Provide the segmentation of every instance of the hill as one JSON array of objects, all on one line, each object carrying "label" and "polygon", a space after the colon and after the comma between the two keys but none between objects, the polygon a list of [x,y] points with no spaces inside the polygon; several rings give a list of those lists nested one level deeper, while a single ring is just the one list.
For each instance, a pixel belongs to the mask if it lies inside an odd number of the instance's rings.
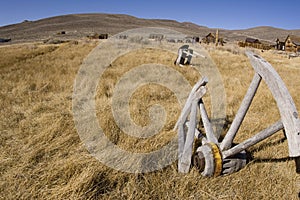
[{"label": "hill", "polygon": [[276,38],[282,39],[282,40],[286,38],[288,34],[289,35],[300,35],[300,30],[286,30],[278,28],[276,28],[268,26],[259,26],[261,27],[249,28],[249,29],[233,31],[236,34],[242,35],[244,36],[257,38],[265,40],[274,42]]},{"label": "hill", "polygon": [[[70,39],[78,39],[94,33],[107,33],[111,35],[133,28],[148,27],[161,27],[173,29],[184,33],[188,35],[204,37],[206,35],[210,32],[215,32],[216,29],[210,28],[192,23],[188,22],[179,22],[174,20],[154,19],[144,19],[122,14],[98,14],[75,14],[52,17],[34,21],[25,20],[21,23],[0,27],[0,38],[11,38],[13,42],[18,42],[39,41],[51,38]],[[289,34],[300,35],[300,30],[287,30],[270,27],[257,27],[243,30],[229,30],[221,29],[220,34],[228,41],[233,41],[243,40],[247,37],[253,37],[264,40],[272,41],[274,42],[277,37],[284,38]],[[57,34],[63,31],[67,32],[63,35],[59,35]]]},{"label": "hill", "polygon": [[68,38],[77,39],[95,33],[107,33],[111,35],[130,29],[142,27],[162,27],[174,29],[178,31],[193,35],[196,34],[204,35],[210,30],[206,27],[202,27],[191,23],[182,23],[172,20],[146,19],[142,19],[127,15],[119,14],[74,14],[70,15],[66,15],[48,18],[35,21],[25,21],[21,23],[0,27],[0,37],[8,38],[12,38],[13,41],[30,41],[47,39],[53,37],[58,37],[57,33],[64,31],[68,34],[59,37],[62,38]]}]

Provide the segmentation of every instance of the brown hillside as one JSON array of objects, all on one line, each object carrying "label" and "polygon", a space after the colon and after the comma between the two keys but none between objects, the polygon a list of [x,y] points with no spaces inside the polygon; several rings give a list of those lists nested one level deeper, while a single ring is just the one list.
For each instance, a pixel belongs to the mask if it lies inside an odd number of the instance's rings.
[{"label": "brown hillside", "polygon": [[245,36],[257,38],[274,42],[276,38],[284,39],[288,36],[286,35],[300,35],[300,30],[286,30],[272,27],[266,26],[260,26],[262,27],[258,27],[242,30],[238,30],[234,32],[237,34],[239,34]]},{"label": "brown hillside", "polygon": [[[66,39],[64,40],[81,38],[93,33],[107,33],[111,35],[133,28],[146,27],[161,27],[173,29],[184,33],[191,36],[195,35],[203,37],[210,32],[215,32],[215,29],[210,28],[187,22],[178,22],[174,20],[152,19],[143,19],[121,14],[73,14],[69,15],[66,15],[47,18],[35,21],[30,21],[26,20],[21,23],[0,27],[0,38],[11,38],[13,42],[24,42],[42,40],[53,38]],[[219,33],[229,41],[243,40],[247,37],[253,37],[274,42],[277,37],[282,38],[286,37],[289,34],[300,35],[300,30],[287,30],[270,27],[258,27],[242,30],[227,30],[221,29]],[[58,35],[58,33],[62,31],[66,31],[66,35]]]},{"label": "brown hillside", "polygon": [[130,29],[144,27],[162,27],[174,29],[192,35],[204,35],[210,31],[208,28],[199,26],[191,23],[182,23],[172,20],[144,19],[137,18],[132,16],[119,14],[76,14],[72,15],[67,15],[48,18],[35,21],[27,21],[17,24],[0,27],[0,37],[5,38],[12,38],[13,41],[28,41],[41,40],[56,37],[58,37],[57,33],[65,30],[67,34],[59,37],[66,39],[77,39],[96,32],[99,33],[107,33],[111,35]]}]

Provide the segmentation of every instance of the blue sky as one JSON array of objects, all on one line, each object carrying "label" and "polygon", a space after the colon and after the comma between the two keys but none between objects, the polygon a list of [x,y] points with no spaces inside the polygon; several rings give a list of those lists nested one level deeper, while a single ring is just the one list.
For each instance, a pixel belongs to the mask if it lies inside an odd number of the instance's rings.
[{"label": "blue sky", "polygon": [[213,28],[238,29],[243,29],[258,26],[272,26],[287,29],[300,29],[300,0],[286,0],[282,1],[274,0],[254,0],[250,1],[236,0],[204,0],[206,1],[198,0],[136,0],[61,0],[9,0],[1,2],[0,10],[0,26],[21,22],[25,20],[35,20],[58,15],[78,13],[103,13],[126,14],[141,18],[172,19],[182,22],[188,21]]}]

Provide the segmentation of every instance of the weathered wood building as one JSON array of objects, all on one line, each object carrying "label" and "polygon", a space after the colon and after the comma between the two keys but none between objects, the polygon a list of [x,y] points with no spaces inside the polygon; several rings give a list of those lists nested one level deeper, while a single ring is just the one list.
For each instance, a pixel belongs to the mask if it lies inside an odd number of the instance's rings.
[{"label": "weathered wood building", "polygon": [[241,47],[251,47],[258,48],[261,44],[261,43],[258,39],[252,38],[246,38],[245,41],[241,41],[237,44]]},{"label": "weathered wood building", "polygon": [[164,35],[162,34],[150,34],[149,37],[150,40],[160,41],[164,39]]},{"label": "weathered wood building", "polygon": [[264,50],[268,50],[272,48],[272,45],[271,45],[265,41],[263,42],[257,39],[253,38],[246,38],[245,41],[242,41],[238,42],[238,45],[241,47],[251,47]]},{"label": "weathered wood building", "polygon": [[252,38],[246,38],[245,41],[246,43],[253,44],[261,44],[261,43],[258,39]]},{"label": "weathered wood building", "polygon": [[0,38],[0,43],[10,42],[11,40],[11,38]]},{"label": "weathered wood building", "polygon": [[193,39],[196,43],[199,43],[200,41],[200,37],[196,36],[194,36]]},{"label": "weathered wood building", "polygon": [[103,34],[93,33],[93,34],[86,36],[90,39],[108,39],[108,34],[107,33]]},{"label": "weathered wood building", "polygon": [[216,40],[217,37],[214,35],[216,34],[210,33],[204,37],[201,42],[205,44],[209,44],[212,43],[217,45],[218,44],[222,45],[223,46],[225,42],[224,42],[223,38],[218,36],[218,40],[217,38]]},{"label": "weathered wood building", "polygon": [[213,43],[215,43],[216,38],[214,34],[210,33],[207,35],[203,38],[202,37],[202,42],[206,44]]},{"label": "weathered wood building", "polygon": [[285,41],[285,49],[286,51],[295,52],[300,52],[300,37],[293,35],[288,35]]},{"label": "weathered wood building", "polygon": [[298,36],[292,35],[288,35],[285,39],[281,38],[282,39],[278,38],[276,40],[276,49],[279,50],[293,52],[300,52],[300,37]]},{"label": "weathered wood building", "polygon": [[285,44],[284,40],[277,38],[276,40],[276,44],[275,48],[276,50],[280,50],[284,51],[285,49]]}]

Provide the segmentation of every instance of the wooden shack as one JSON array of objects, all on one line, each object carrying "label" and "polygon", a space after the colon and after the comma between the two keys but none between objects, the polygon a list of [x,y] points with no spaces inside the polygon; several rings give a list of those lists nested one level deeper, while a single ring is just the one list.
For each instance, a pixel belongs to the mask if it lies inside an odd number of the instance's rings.
[{"label": "wooden shack", "polygon": [[203,43],[207,44],[211,43],[215,43],[216,38],[214,34],[213,33],[209,33],[209,34],[205,36],[202,40]]},{"label": "wooden shack", "polygon": [[245,41],[241,41],[237,44],[241,47],[251,47],[264,50],[268,50],[272,48],[272,44],[268,43],[270,42],[265,41],[263,42],[258,39],[254,38],[246,38]]},{"label": "wooden shack", "polygon": [[288,35],[285,41],[285,49],[286,51],[295,52],[300,52],[300,37],[293,35]]},{"label": "wooden shack", "polygon": [[108,34],[106,32],[105,34],[101,34],[99,35],[99,39],[108,39]]},{"label": "wooden shack", "polygon": [[107,33],[103,34],[93,33],[93,34],[86,36],[90,39],[108,39],[108,34]]},{"label": "wooden shack", "polygon": [[56,34],[58,35],[65,35],[66,33],[66,31],[61,31]]},{"label": "wooden shack", "polygon": [[245,41],[245,43],[248,43],[249,45],[254,44],[261,44],[261,43],[258,39],[252,38],[246,38]]},{"label": "wooden shack", "polygon": [[275,48],[276,50],[280,50],[284,51],[285,49],[285,44],[284,40],[283,40],[279,38],[276,39],[276,44]]},{"label": "wooden shack", "polygon": [[118,39],[127,39],[128,37],[128,35],[120,35],[119,34]]},{"label": "wooden shack", "polygon": [[211,33],[210,33],[207,35],[203,38],[202,37],[201,43],[208,44],[212,43],[217,45],[219,44],[223,46],[225,42],[224,41],[222,37],[218,36],[218,38],[216,42],[216,38],[215,34]]},{"label": "wooden shack", "polygon": [[150,40],[160,41],[164,39],[164,35],[162,34],[150,34],[149,37]]},{"label": "wooden shack", "polygon": [[194,36],[193,39],[196,43],[199,43],[200,41],[200,37],[196,36]]},{"label": "wooden shack", "polygon": [[190,36],[188,36],[184,38],[184,42],[187,43],[193,43],[194,42],[194,38]]},{"label": "wooden shack", "polygon": [[11,38],[0,38],[0,43],[4,43],[12,41],[11,40]]}]

